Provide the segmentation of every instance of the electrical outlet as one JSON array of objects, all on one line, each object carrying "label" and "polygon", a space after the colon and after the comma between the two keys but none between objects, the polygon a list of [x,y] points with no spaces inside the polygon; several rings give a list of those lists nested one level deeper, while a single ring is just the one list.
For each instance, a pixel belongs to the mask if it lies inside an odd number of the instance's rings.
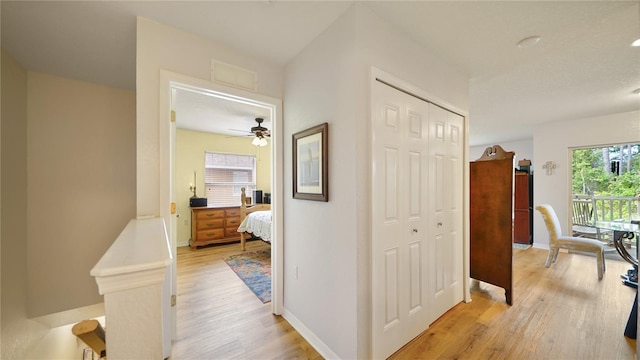
[{"label": "electrical outlet", "polygon": [[82,359],[85,360],[94,360],[94,351],[90,348],[87,348],[83,349],[83,354]]}]

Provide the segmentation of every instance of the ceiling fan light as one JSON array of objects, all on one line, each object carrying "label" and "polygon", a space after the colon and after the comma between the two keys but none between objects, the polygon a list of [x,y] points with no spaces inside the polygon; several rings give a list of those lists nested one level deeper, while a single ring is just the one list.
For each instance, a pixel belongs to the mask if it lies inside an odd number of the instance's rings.
[{"label": "ceiling fan light", "polygon": [[252,142],[252,145],[256,146],[260,146],[261,140],[260,138],[256,136],[256,138],[255,136]]},{"label": "ceiling fan light", "polygon": [[640,38],[638,39],[637,39],[630,45],[633,47],[640,47]]},{"label": "ceiling fan light", "polygon": [[261,138],[259,141],[259,146],[266,146],[267,144],[267,140],[265,138]]}]

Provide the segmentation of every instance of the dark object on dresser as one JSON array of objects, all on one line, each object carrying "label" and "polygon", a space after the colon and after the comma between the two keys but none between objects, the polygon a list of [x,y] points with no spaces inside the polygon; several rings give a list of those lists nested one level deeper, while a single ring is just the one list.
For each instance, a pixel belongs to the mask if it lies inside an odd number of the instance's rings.
[{"label": "dark object on dresser", "polygon": [[263,191],[261,190],[254,190],[253,192],[253,196],[255,204],[259,204],[263,203]]},{"label": "dark object on dresser", "polygon": [[207,198],[190,197],[190,207],[206,207],[207,205]]}]

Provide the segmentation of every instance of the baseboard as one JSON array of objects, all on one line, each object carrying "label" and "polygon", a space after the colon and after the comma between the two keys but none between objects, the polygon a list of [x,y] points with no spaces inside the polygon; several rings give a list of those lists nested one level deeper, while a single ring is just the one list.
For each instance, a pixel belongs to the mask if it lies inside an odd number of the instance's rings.
[{"label": "baseboard", "polygon": [[178,242],[176,243],[176,247],[182,247],[189,246],[189,241],[185,241],[187,242]]},{"label": "baseboard", "polygon": [[282,315],[285,320],[287,320],[292,327],[325,359],[340,359],[338,355],[337,355],[309,329],[290,312],[285,308]]},{"label": "baseboard", "polygon": [[533,243],[532,246],[534,248],[544,250],[549,250],[549,246],[548,244],[546,245],[542,245],[535,243]]},{"label": "baseboard", "polygon": [[50,328],[54,328],[71,324],[87,319],[100,318],[98,319],[104,326],[104,317],[105,315],[104,302],[81,307],[73,309],[32,318],[31,319],[49,327]]}]

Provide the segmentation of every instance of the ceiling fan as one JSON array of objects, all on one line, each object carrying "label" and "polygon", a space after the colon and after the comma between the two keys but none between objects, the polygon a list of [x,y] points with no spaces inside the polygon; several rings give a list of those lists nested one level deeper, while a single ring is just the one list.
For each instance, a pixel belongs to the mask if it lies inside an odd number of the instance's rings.
[{"label": "ceiling fan", "polygon": [[255,122],[256,121],[258,125],[251,128],[251,133],[255,134],[257,138],[258,137],[261,136],[266,137],[270,137],[270,134],[269,129],[266,128],[261,125],[264,120],[263,118],[255,118]]},{"label": "ceiling fan", "polygon": [[[255,118],[256,123],[257,121],[257,126],[251,127],[249,132],[251,133],[246,136],[254,136],[252,144],[256,146],[266,146],[267,142],[265,138],[270,137],[270,130],[262,126],[264,119],[262,118]],[[246,132],[245,130],[230,129],[230,130]]]}]

